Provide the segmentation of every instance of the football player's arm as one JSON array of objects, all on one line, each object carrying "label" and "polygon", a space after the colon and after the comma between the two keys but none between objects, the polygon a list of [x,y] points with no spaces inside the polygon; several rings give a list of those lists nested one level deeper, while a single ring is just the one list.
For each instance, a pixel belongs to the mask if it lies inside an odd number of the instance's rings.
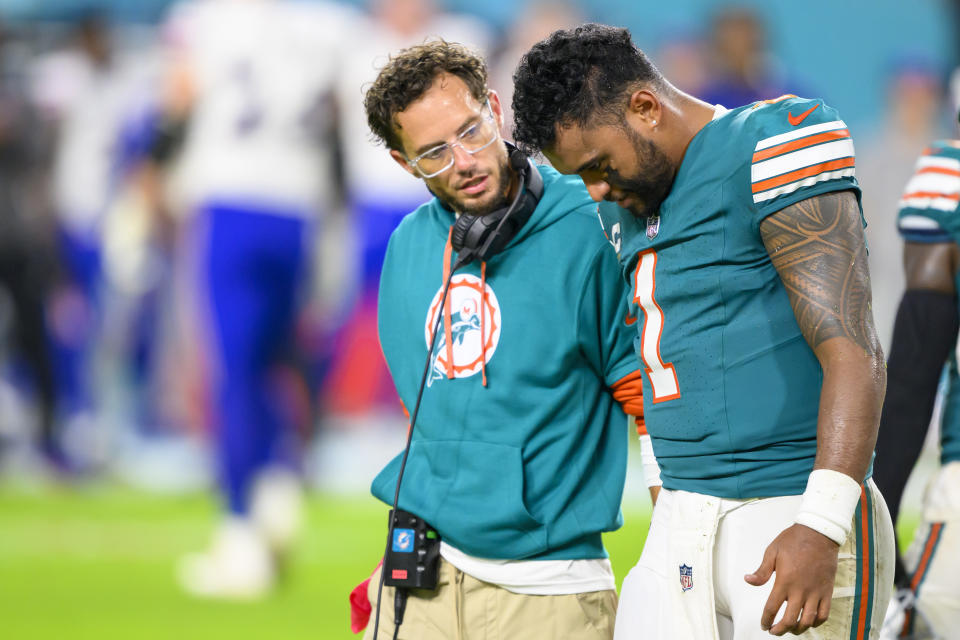
[{"label": "football player's arm", "polygon": [[613,396],[621,405],[628,418],[628,429],[635,430],[639,438],[642,469],[645,482],[648,488],[652,502],[655,506],[662,484],[660,469],[653,450],[651,438],[647,431],[643,413],[642,385],[639,370],[616,383],[612,388]]},{"label": "football player's arm", "polygon": [[888,386],[880,423],[873,477],[888,503],[892,516],[895,522],[906,482],[919,456],[932,415],[940,376],[951,349],[956,343],[959,323],[955,279],[960,261],[960,247],[952,240],[945,242],[912,242],[908,240],[904,247],[906,289],[898,308],[888,362]]},{"label": "football player's arm", "polygon": [[[873,323],[867,255],[858,202],[853,192],[843,190],[813,197],[787,207],[765,218],[759,226],[763,241],[784,284],[801,331],[822,366],[823,376],[818,416],[816,460],[795,524],[784,531],[767,548],[760,569],[744,578],[753,585],[763,584],[775,573],[774,585],[761,617],[761,627],[776,635],[801,632],[825,622],[829,613],[837,565],[838,546],[847,534],[874,448],[886,382],[884,360]],[[788,604],[782,619],[773,625],[775,615],[784,601]]]},{"label": "football player's arm", "polygon": [[645,424],[641,418],[637,418],[636,426],[640,441],[641,461],[643,471],[644,479],[648,487],[652,503],[655,507],[662,486],[662,482],[659,464],[657,460],[653,449],[651,436],[647,433]]}]

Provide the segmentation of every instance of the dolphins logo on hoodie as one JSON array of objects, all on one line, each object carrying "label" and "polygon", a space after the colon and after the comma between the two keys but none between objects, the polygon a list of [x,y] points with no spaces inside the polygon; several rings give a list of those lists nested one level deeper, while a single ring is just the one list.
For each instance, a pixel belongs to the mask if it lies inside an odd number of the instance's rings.
[{"label": "dolphins logo on hoodie", "polygon": [[[501,326],[501,316],[499,304],[495,294],[489,283],[482,283],[480,278],[469,274],[454,275],[448,295],[450,314],[447,322],[441,321],[432,359],[427,385],[431,387],[434,381],[446,378],[465,378],[479,373],[491,359],[499,341]],[[425,323],[425,345],[429,350],[431,333],[439,315],[443,310],[439,303],[443,289],[439,289],[430,304]],[[448,334],[450,343],[449,348],[447,342]]]}]

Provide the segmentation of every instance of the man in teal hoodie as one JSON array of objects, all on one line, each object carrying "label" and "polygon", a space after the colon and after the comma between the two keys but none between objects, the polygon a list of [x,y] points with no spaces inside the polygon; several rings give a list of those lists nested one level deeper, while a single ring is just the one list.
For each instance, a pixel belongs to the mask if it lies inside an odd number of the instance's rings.
[{"label": "man in teal hoodie", "polygon": [[[459,44],[433,42],[407,49],[392,57],[365,96],[370,127],[402,168],[424,181],[436,197],[405,217],[390,239],[380,286],[378,319],[380,343],[402,402],[412,411],[435,326],[440,322],[399,496],[399,507],[429,522],[441,535],[439,586],[436,591],[412,590],[400,630],[400,638],[611,638],[616,608],[615,582],[600,535],[622,525],[620,504],[625,474],[628,414],[642,416],[640,375],[633,345],[635,309],[618,277],[617,262],[596,230],[596,207],[579,181],[519,157],[501,138],[502,110],[497,93],[488,89],[484,62]],[[463,214],[482,220],[499,214],[529,186],[528,217],[494,256],[488,253],[460,269],[453,268],[458,256],[454,224]],[[392,503],[400,465],[399,454],[373,481],[372,492],[384,502]],[[393,637],[393,590],[384,588],[379,637]],[[375,602],[379,575],[372,576],[369,598]],[[443,284],[452,277],[448,296],[443,300]]]}]

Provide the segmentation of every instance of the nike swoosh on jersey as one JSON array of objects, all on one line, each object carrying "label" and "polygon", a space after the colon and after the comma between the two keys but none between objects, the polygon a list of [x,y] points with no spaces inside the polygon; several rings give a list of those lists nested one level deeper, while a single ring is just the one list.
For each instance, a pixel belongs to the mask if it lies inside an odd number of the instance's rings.
[{"label": "nike swoosh on jersey", "polygon": [[796,126],[800,125],[803,121],[808,116],[815,110],[819,107],[819,103],[794,118],[789,110],[787,117],[791,125]]},{"label": "nike swoosh on jersey", "polygon": [[626,315],[624,321],[625,325],[630,326],[636,323],[637,319],[637,316],[633,315],[634,316],[628,315]]}]

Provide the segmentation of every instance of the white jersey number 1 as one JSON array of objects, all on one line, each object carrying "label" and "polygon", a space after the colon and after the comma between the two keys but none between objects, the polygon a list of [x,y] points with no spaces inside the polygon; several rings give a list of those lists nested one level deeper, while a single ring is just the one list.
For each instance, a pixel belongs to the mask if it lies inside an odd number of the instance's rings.
[{"label": "white jersey number 1", "polygon": [[638,265],[635,273],[634,292],[634,302],[642,308],[645,316],[641,336],[641,348],[642,358],[646,366],[646,371],[653,394],[652,402],[656,403],[675,399],[680,397],[679,385],[675,369],[671,363],[663,363],[660,354],[660,339],[663,331],[664,321],[663,311],[655,301],[655,272],[657,260],[657,253],[651,249],[640,253]]}]

